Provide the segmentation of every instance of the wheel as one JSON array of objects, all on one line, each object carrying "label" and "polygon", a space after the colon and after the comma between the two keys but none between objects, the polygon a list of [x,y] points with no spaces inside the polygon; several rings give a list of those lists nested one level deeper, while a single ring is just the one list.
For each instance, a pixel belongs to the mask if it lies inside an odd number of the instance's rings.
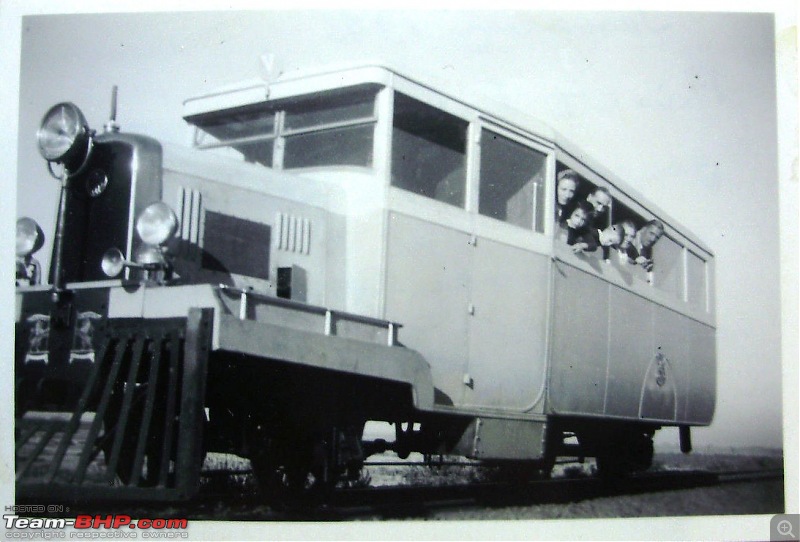
[{"label": "wheel", "polygon": [[326,501],[339,479],[329,470],[324,441],[317,441],[312,444],[304,446],[298,445],[292,446],[285,444],[279,447],[273,445],[251,456],[250,461],[263,499],[273,508],[281,510],[319,506]]},{"label": "wheel", "polygon": [[596,457],[598,473],[602,478],[608,480],[622,478],[634,472],[646,470],[652,465],[654,450],[651,433],[628,431],[616,435],[604,442]]}]

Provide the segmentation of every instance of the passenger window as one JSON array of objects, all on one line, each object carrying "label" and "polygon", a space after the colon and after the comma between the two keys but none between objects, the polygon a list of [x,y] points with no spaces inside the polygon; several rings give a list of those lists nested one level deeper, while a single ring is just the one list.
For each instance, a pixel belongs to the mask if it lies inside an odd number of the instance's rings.
[{"label": "passenger window", "polygon": [[682,257],[683,247],[665,234],[653,245],[653,259],[654,265],[652,273],[653,281],[654,286],[672,295],[677,298],[682,299],[683,295],[683,259]]},{"label": "passenger window", "polygon": [[392,185],[446,203],[463,208],[465,204],[466,156],[466,136],[468,123],[464,120],[397,92],[394,107],[392,146]]},{"label": "passenger window", "polygon": [[[583,203],[591,205],[587,200],[599,187],[573,170],[558,161],[557,165],[556,184],[555,221],[563,226],[563,222],[568,218],[576,207]],[[587,223],[594,227],[601,229],[609,225],[610,212],[607,206],[599,215],[595,216],[594,213],[588,218]],[[606,190],[605,196],[601,196],[605,201],[605,205],[609,205],[611,201],[610,196]],[[605,187],[600,189],[605,191]]]},{"label": "passenger window", "polygon": [[479,213],[509,223],[539,232],[544,232],[543,213],[544,206],[543,191],[546,170],[546,155],[489,130],[483,130],[481,137],[480,181],[479,198]]},{"label": "passenger window", "polygon": [[691,251],[687,251],[687,265],[688,303],[692,306],[704,311],[707,310],[707,303],[706,266],[706,261],[702,258]]},{"label": "passenger window", "polygon": [[596,184],[577,174],[577,172],[561,163],[557,163],[556,185],[555,218],[557,224],[556,239],[572,246],[572,250],[586,258],[597,260],[605,260],[620,259],[615,246],[619,243],[615,240],[614,232],[608,230],[613,200],[607,188]]}]

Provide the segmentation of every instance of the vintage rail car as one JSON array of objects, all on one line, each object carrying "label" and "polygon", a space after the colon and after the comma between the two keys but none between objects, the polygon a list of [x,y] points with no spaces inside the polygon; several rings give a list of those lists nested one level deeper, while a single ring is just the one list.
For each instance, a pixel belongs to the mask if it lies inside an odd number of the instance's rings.
[{"label": "vintage rail car", "polygon": [[[713,252],[669,216],[611,174],[589,163],[557,134],[512,110],[451,95],[385,67],[368,66],[246,83],[185,101],[184,118],[192,131],[193,148],[164,147],[149,137],[121,133],[112,121],[96,135],[73,104],[58,104],[46,114],[38,137],[43,156],[61,172],[62,197],[49,284],[18,285],[16,313],[16,412],[17,488],[19,495],[126,496],[166,499],[187,497],[197,490],[200,466],[207,450],[249,457],[261,485],[273,496],[332,486],[343,477],[356,477],[366,457],[389,446],[398,453],[453,454],[548,472],[558,456],[596,457],[601,471],[616,474],[650,466],[653,433],[663,426],[679,426],[683,449],[690,450],[689,427],[710,424],[715,406],[715,330]],[[612,197],[608,222],[629,219],[638,227],[655,217],[665,224],[665,234],[654,247],[652,272],[613,257],[572,253],[554,220],[557,172],[570,168],[582,177],[577,197],[604,186]],[[18,226],[17,276],[30,283],[41,230]],[[395,442],[363,440],[363,427],[369,419],[396,423]]]}]

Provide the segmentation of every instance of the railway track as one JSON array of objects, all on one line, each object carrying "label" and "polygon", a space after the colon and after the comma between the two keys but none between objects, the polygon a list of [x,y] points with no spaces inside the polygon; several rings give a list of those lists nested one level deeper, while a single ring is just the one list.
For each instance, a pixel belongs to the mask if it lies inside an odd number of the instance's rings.
[{"label": "railway track", "polygon": [[314,519],[355,519],[362,515],[378,516],[387,519],[402,517],[424,517],[428,511],[441,508],[527,506],[542,504],[560,504],[599,498],[716,486],[724,484],[752,482],[783,479],[783,471],[778,469],[742,471],[679,471],[644,473],[618,480],[608,481],[595,477],[569,478],[558,478],[521,483],[491,483],[450,486],[431,486],[369,488],[344,490],[335,494],[327,508],[319,511]]},{"label": "railway track", "polygon": [[[122,513],[134,516],[151,517],[155,514],[163,515],[166,507],[171,515],[200,520],[317,521],[343,521],[361,519],[425,518],[441,510],[478,509],[527,506],[546,504],[563,504],[607,497],[653,493],[733,484],[784,479],[782,469],[707,471],[703,470],[648,472],[609,482],[596,477],[566,477],[526,482],[459,484],[435,486],[388,486],[336,490],[323,505],[301,507],[277,511],[264,504],[255,491],[229,488],[225,490],[211,489],[209,485],[188,503],[156,504],[136,502],[85,502],[71,507],[70,514],[99,514]],[[213,476],[221,476],[222,472],[213,472]]]}]

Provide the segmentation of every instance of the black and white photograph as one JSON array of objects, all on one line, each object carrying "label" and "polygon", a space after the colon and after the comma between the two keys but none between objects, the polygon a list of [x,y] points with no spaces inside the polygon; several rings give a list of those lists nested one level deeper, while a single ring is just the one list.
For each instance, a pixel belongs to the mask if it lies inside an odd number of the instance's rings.
[{"label": "black and white photograph", "polygon": [[[489,539],[798,540],[798,138],[797,11],[791,3],[768,5],[587,6],[569,5],[305,5],[202,2],[191,9],[176,3],[13,2],[0,3],[3,36],[2,231],[16,231],[14,288],[7,277],[2,301],[14,323],[0,337],[13,366],[3,379],[1,487],[5,538],[358,539]],[[11,255],[10,235],[1,236],[3,253]]]}]

